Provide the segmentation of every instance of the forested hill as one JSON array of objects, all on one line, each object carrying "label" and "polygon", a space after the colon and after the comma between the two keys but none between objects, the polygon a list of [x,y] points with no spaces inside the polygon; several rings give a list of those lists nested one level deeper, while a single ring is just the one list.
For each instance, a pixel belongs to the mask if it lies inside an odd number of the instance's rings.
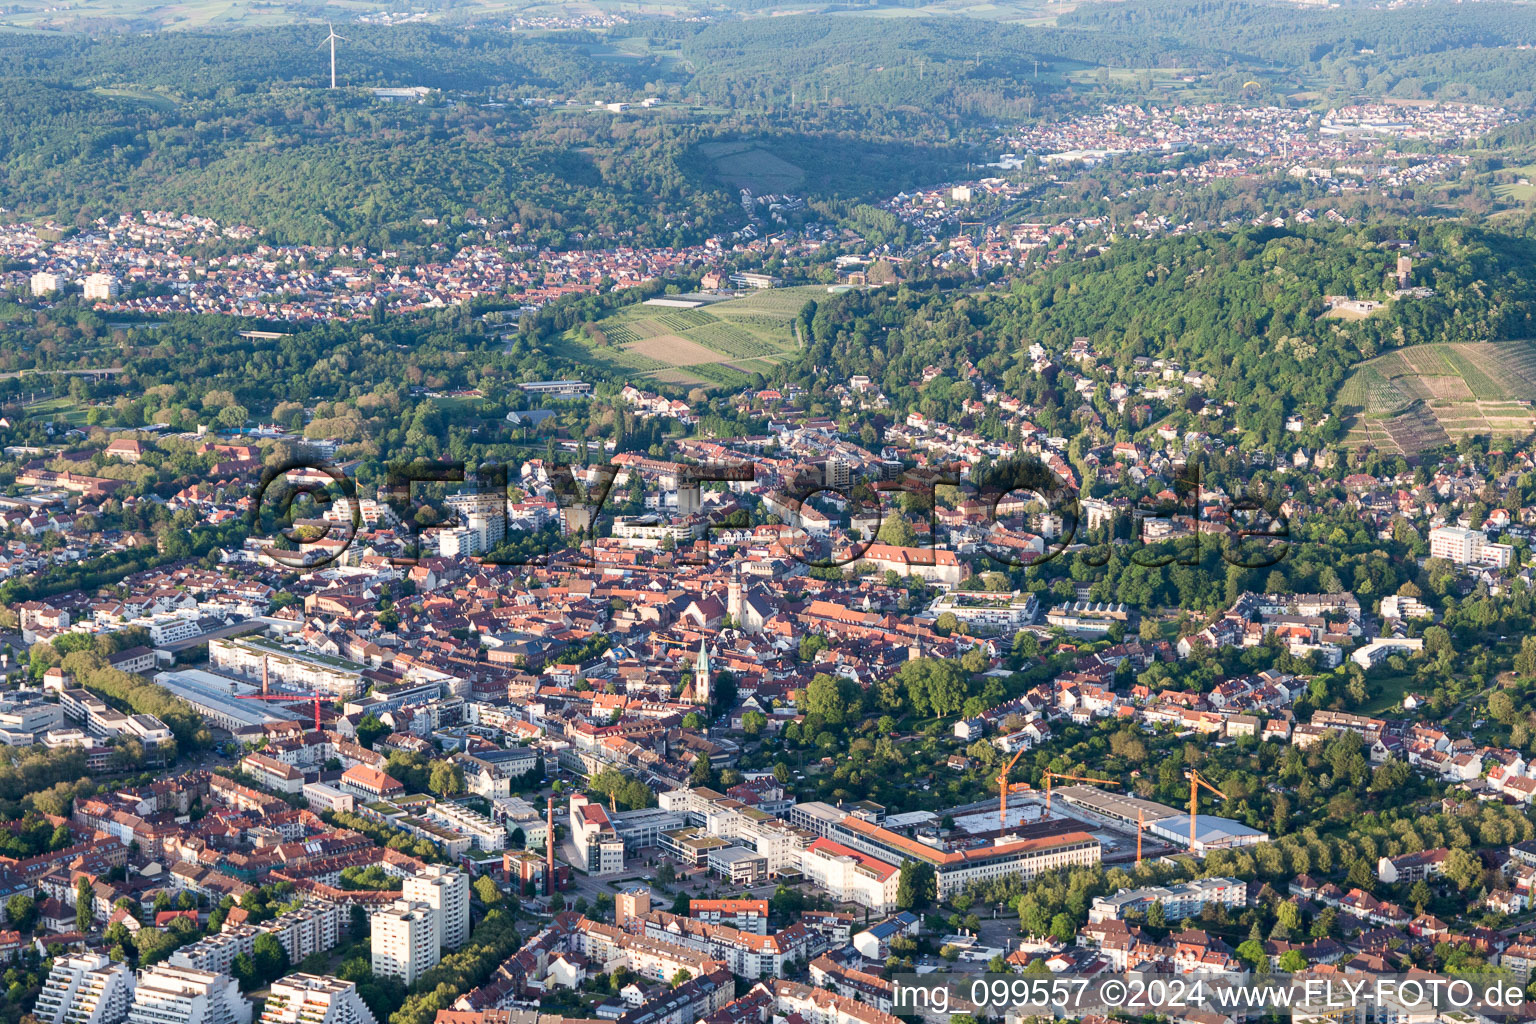
[{"label": "forested hill", "polygon": [[[324,37],[324,27],[297,25],[243,31],[133,35],[45,35],[0,31],[0,79],[22,79],[81,88],[129,86],[156,91],[178,100],[227,100],[245,93],[295,87],[325,87],[329,58],[315,43]],[[650,60],[617,61],[596,59],[580,44],[597,42],[585,33],[565,37],[535,38],[508,32],[455,31],[422,24],[388,28],[349,24],[338,50],[339,83],[352,86],[394,86],[423,84],[442,90],[490,90],[500,87],[569,91],[602,86],[641,86],[658,72]]]},{"label": "forested hill", "polygon": [[[814,313],[804,363],[834,380],[873,370],[888,394],[943,419],[958,423],[968,388],[913,388],[927,365],[956,369],[967,360],[1044,410],[1038,420],[1050,430],[1064,432],[1081,401],[1053,375],[1032,373],[1028,348],[1037,342],[1060,355],[1077,336],[1090,337],[1101,361],[1127,371],[1138,356],[1170,360],[1212,379],[1206,396],[1237,405],[1237,425],[1269,445],[1281,439],[1286,415],[1300,412],[1311,422],[1327,415],[1350,368],[1390,348],[1431,342],[1470,342],[1536,336],[1536,242],[1461,224],[1427,221],[1388,227],[1336,226],[1211,232],[1151,241],[1118,243],[1098,257],[1036,273],[997,298],[904,288],[893,300],[878,293],[852,293],[821,303]],[[1434,295],[1390,300],[1395,284],[1388,275],[1402,251],[1417,252],[1413,281],[1436,291]],[[1387,301],[1375,315],[1353,321],[1323,315],[1328,294]]]},{"label": "forested hill", "polygon": [[[602,41],[586,32],[531,37],[505,32],[349,26],[337,62],[343,86],[425,86],[435,91],[426,103],[387,104],[358,88],[325,89],[327,56],[303,26],[225,33],[88,37],[0,33],[0,205],[18,215],[82,226],[107,213],[149,208],[177,210],[256,227],[277,243],[394,245],[456,240],[472,214],[516,225],[526,241],[561,247],[692,244],[742,226],[736,190],[720,180],[698,146],[714,139],[759,138],[802,171],[809,197],[872,200],[945,178],[964,163],[951,122],[927,112],[839,100],[805,109],[763,110],[762,97],[740,92],[701,100],[688,71],[657,58],[603,59],[591,55]],[[665,100],[657,109],[613,114],[601,105],[656,94]],[[751,58],[766,67],[777,57],[762,49]]]},{"label": "forested hill", "polygon": [[1362,7],[1299,7],[1289,3],[1242,0],[1131,0],[1125,3],[1083,5],[1059,18],[1060,26],[1140,39],[1140,48],[1191,50],[1190,41],[1197,40],[1231,62],[1287,68],[1301,76],[1379,95],[1465,97],[1527,105],[1536,100],[1536,84],[1530,75],[1529,52],[1517,48],[1536,44],[1536,5],[1518,3],[1425,4],[1388,10]]},{"label": "forested hill", "polygon": [[[1536,9],[1529,4],[1494,2],[1458,5],[1452,14],[1445,6],[1425,5],[1388,10],[1332,7],[1298,8],[1294,5],[1240,0],[1131,0],[1127,3],[1084,5],[1061,17],[1060,23],[1181,45],[1181,41],[1202,40],[1233,56],[1298,65],[1368,49],[1383,58],[1402,58],[1467,47],[1518,46],[1536,40]],[[1277,14],[1283,10],[1286,31],[1275,32]]]}]

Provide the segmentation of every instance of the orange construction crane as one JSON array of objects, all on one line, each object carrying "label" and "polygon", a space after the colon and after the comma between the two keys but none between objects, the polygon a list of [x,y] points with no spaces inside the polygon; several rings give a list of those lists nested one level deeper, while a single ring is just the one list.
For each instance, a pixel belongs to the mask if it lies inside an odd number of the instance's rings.
[{"label": "orange construction crane", "polygon": [[1009,791],[1008,778],[1010,772],[1025,751],[1026,747],[1021,747],[1015,754],[1012,759],[996,778],[999,786],[1000,799],[999,816],[1001,827],[1007,827],[1006,813],[1007,796]]},{"label": "orange construction crane", "polygon": [[330,703],[334,700],[333,696],[328,694],[312,693],[308,694],[234,694],[234,699],[273,701],[292,703],[313,700],[313,706],[315,726],[316,731],[322,731],[321,710],[322,702]]},{"label": "orange construction crane", "polygon": [[1190,769],[1185,773],[1190,782],[1190,799],[1189,810],[1190,832],[1190,853],[1195,853],[1196,837],[1196,818],[1198,811],[1198,799],[1199,787],[1203,786],[1223,801],[1227,799],[1223,793],[1206,780],[1195,769]]},{"label": "orange construction crane", "polygon": [[1059,779],[1077,781],[1114,786],[1120,786],[1119,781],[1076,776],[1048,771],[1045,775],[1046,787],[1046,810],[1050,811],[1052,795],[1052,779]]}]

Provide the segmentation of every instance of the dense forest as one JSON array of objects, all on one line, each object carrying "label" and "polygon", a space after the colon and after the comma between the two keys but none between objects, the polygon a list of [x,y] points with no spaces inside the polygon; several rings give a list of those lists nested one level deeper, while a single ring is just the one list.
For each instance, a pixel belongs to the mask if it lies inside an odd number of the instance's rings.
[{"label": "dense forest", "polygon": [[[1144,46],[1181,50],[1181,60],[1190,50],[1180,40],[1213,40],[1223,60],[1288,69],[1306,78],[1319,73],[1330,84],[1368,93],[1410,96],[1464,93],[1483,100],[1529,104],[1536,95],[1525,61],[1512,48],[1536,43],[1536,9],[1524,4],[1500,3],[1407,6],[1391,10],[1360,7],[1303,7],[1287,4],[1217,0],[1134,0],[1130,3],[1085,5],[1059,18],[1061,25],[1142,39]],[[1285,30],[1275,30],[1282,17]]]},{"label": "dense forest", "polygon": [[[1235,404],[1237,425],[1271,446],[1281,439],[1287,413],[1323,417],[1350,367],[1393,347],[1435,341],[1490,341],[1536,334],[1536,244],[1529,239],[1446,222],[1423,221],[1389,227],[1257,228],[1118,244],[1106,253],[1018,280],[1005,296],[975,296],[913,285],[891,297],[871,292],[848,293],[818,304],[800,369],[820,366],[834,380],[859,372],[874,375],[894,398],[944,420],[959,421],[968,386],[914,390],[912,383],[928,364],[955,369],[968,360],[1043,411],[1038,420],[1052,430],[1065,431],[1080,401],[1070,390],[1055,386],[1054,375],[1031,372],[1027,350],[1035,342],[1060,353],[1079,335],[1092,339],[1101,358],[1124,370],[1136,357],[1165,358],[1213,380],[1208,396]],[[1400,239],[1428,255],[1435,295],[1397,300],[1380,315],[1352,322],[1322,317],[1325,295],[1383,298],[1388,268],[1397,255],[1383,243]]]},{"label": "dense forest", "polygon": [[[702,95],[687,77],[666,71],[654,60],[605,60],[589,56],[596,40],[582,33],[532,40],[504,33],[456,33],[417,26],[392,30],[351,28],[339,60],[344,84],[376,86],[424,85],[435,90],[425,103],[388,104],[358,89],[322,90],[325,61],[301,29],[175,36],[36,37],[0,33],[0,206],[81,227],[106,212],[147,208],[176,209],[259,227],[278,243],[385,245],[457,239],[473,215],[505,224],[530,241],[560,247],[602,245],[623,238],[651,245],[688,244],[741,225],[733,189],[724,186],[698,147],[711,140],[760,139],[805,172],[807,186],[826,198],[879,196],[944,175],[963,162],[948,121],[909,108],[835,105],[764,112],[746,83],[727,95]],[[612,113],[593,103],[636,100],[654,92],[669,102],[641,115]]]},{"label": "dense forest", "polygon": [[[1177,3],[1094,5],[1061,16],[1056,26],[1004,25],[961,17],[866,18],[856,14],[685,19],[640,18],[607,31],[518,33],[481,28],[347,25],[337,61],[342,90],[325,89],[327,63],[314,26],[150,34],[0,34],[0,208],[80,226],[107,212],[147,208],[177,209],[260,227],[272,242],[384,246],[453,241],[482,217],[539,244],[580,248],[614,243],[686,244],[741,227],[734,178],[711,160],[707,142],[751,139],[803,174],[799,188],[815,201],[866,202],[947,177],[992,151],[999,127],[1117,102],[1176,99],[1144,69],[1179,67],[1204,74],[1200,96],[1284,103],[1288,88],[1316,89],[1331,102],[1370,96],[1473,98],[1512,104],[1536,99],[1516,47],[1536,37],[1536,12],[1522,5],[1490,4],[1383,11],[1312,10],[1181,0]],[[385,103],[365,88],[423,86],[432,91],[423,103]],[[604,103],[659,99],[653,110],[610,112]]]}]

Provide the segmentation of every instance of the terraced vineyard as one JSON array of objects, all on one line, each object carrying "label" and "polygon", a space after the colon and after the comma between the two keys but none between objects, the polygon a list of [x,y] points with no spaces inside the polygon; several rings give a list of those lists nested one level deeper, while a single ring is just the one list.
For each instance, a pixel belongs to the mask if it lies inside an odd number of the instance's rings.
[{"label": "terraced vineyard", "polygon": [[1357,407],[1369,414],[1379,415],[1389,413],[1408,404],[1411,400],[1398,389],[1377,367],[1366,364],[1342,386],[1338,401],[1342,406]]},{"label": "terraced vineyard", "polygon": [[1493,343],[1422,345],[1394,351],[1362,364],[1342,386],[1336,399],[1336,410],[1348,428],[1346,443],[1412,454],[1471,435],[1520,438],[1536,431],[1536,343],[1527,340]]},{"label": "terraced vineyard", "polygon": [[765,374],[799,347],[793,322],[807,301],[826,299],[826,290],[820,286],[764,290],[695,308],[676,308],[639,304],[621,309],[597,325],[607,340],[607,347],[597,347],[578,330],[571,331],[567,337],[588,362],[624,376],[675,384],[736,387],[744,383],[754,374]]}]

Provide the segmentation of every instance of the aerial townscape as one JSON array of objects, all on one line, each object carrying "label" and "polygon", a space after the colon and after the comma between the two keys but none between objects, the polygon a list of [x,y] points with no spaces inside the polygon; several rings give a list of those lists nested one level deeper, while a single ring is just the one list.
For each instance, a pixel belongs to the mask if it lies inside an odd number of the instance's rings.
[{"label": "aerial townscape", "polygon": [[[892,1024],[900,1022],[1154,1024],[1486,1024],[1535,1018],[1536,763],[1536,3],[1444,0],[853,0],[395,0],[3,0],[0,4],[0,961],[0,1024]],[[1213,998],[1115,1001],[1104,982],[1255,989],[1278,977],[1339,985],[1480,978],[1476,1007],[1371,999],[1244,1006]]]}]

